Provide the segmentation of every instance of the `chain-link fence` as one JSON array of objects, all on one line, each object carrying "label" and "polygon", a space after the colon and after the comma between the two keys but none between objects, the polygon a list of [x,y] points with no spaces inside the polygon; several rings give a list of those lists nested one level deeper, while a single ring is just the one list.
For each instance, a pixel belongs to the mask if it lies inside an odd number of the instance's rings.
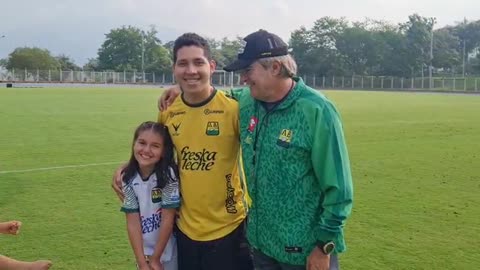
[{"label": "chain-link fence", "polygon": [[[306,84],[315,88],[326,89],[376,89],[380,90],[397,89],[452,91],[480,91],[480,78],[476,77],[434,77],[430,80],[428,77],[420,78],[403,78],[388,76],[313,76],[303,75],[302,77]],[[140,72],[86,71],[34,70],[0,70],[0,82],[57,83],[124,84],[149,84],[170,85],[176,83],[172,73],[144,73]],[[242,85],[240,74],[218,70],[212,75],[212,84],[219,87],[234,87]]]}]

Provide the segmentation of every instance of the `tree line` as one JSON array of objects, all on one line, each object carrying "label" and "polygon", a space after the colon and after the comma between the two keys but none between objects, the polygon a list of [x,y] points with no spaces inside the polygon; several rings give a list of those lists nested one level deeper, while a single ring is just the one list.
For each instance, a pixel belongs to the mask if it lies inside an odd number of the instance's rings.
[{"label": "tree line", "polygon": [[[396,24],[368,19],[361,21],[351,22],[344,18],[323,17],[314,22],[311,28],[301,27],[292,32],[289,42],[293,54],[299,66],[299,73],[319,76],[342,75],[393,76],[409,77],[424,76],[430,66],[439,74],[480,74],[480,21],[465,21],[434,30],[436,22],[434,18],[423,17],[417,14],[412,14],[405,23]],[[133,26],[123,26],[112,30],[105,35],[105,40],[99,49],[96,57],[89,59],[87,63],[81,67],[75,64],[71,58],[65,55],[53,56],[47,49],[25,47],[17,48],[5,59],[0,60],[0,64],[8,69],[36,69],[45,70],[49,69],[103,71],[128,71],[164,73],[171,71],[172,59],[173,41],[163,43],[158,37],[158,32],[153,25],[146,31]],[[219,69],[235,59],[242,45],[242,39],[238,37],[234,39],[224,38],[220,40],[209,38],[213,56]]]}]

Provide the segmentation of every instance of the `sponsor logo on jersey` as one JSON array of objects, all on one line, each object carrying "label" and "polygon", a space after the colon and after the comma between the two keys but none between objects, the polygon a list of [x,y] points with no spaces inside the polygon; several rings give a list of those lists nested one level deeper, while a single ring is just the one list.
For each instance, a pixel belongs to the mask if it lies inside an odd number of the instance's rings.
[{"label": "sponsor logo on jersey", "polygon": [[179,111],[175,112],[170,112],[169,115],[170,118],[174,118],[176,116],[186,114],[186,111]]},{"label": "sponsor logo on jersey", "polygon": [[225,201],[225,203],[226,211],[231,214],[235,214],[238,212],[236,208],[236,203],[234,195],[235,193],[235,189],[232,185],[231,181],[232,177],[232,174],[229,174],[225,176],[226,181],[226,185],[227,197]]},{"label": "sponsor logo on jersey", "polygon": [[141,216],[141,220],[142,234],[145,234],[150,233],[158,229],[159,229],[160,225],[161,215],[161,209],[149,216]]},{"label": "sponsor logo on jersey", "polygon": [[291,130],[286,129],[282,129],[282,130],[279,137],[277,141],[277,145],[282,146],[280,147],[288,148],[290,145],[293,133]]},{"label": "sponsor logo on jersey", "polygon": [[207,124],[206,131],[206,135],[211,136],[218,136],[220,132],[219,125],[219,123],[217,122],[210,122],[210,120]]},{"label": "sponsor logo on jersey", "polygon": [[181,125],[181,123],[176,123],[178,124],[172,123],[172,126],[174,130],[173,131],[172,136],[178,136],[179,134],[179,129]]},{"label": "sponsor logo on jersey", "polygon": [[248,130],[251,134],[255,129],[255,128],[258,123],[258,119],[254,116],[253,115],[250,119],[249,126],[248,125]]},{"label": "sponsor logo on jersey", "polygon": [[208,150],[204,148],[200,151],[196,151],[190,150],[190,146],[185,146],[180,152],[182,163],[180,168],[184,170],[199,171],[208,171],[212,169],[215,163],[216,159],[217,152]]},{"label": "sponsor logo on jersey", "polygon": [[207,109],[204,110],[204,114],[206,115],[215,114],[223,114],[224,112],[224,110],[212,110],[207,108]]}]

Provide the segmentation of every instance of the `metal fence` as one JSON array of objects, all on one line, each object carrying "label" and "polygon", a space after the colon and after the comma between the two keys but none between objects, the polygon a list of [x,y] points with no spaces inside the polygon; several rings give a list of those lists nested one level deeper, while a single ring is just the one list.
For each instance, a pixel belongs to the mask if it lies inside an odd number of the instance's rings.
[{"label": "metal fence", "polygon": [[[315,88],[328,89],[376,89],[380,90],[397,89],[451,91],[480,91],[480,78],[476,77],[435,77],[430,81],[429,77],[419,78],[403,78],[387,76],[313,76],[303,75],[302,77],[305,83]],[[122,72],[105,71],[101,72],[95,71],[70,71],[48,70],[0,70],[0,82],[56,83],[123,84],[149,84],[170,85],[176,83],[172,73],[162,73]],[[243,85],[239,74],[217,70],[212,77],[212,84],[221,87],[233,87]]]},{"label": "metal fence", "polygon": [[302,76],[305,83],[315,88],[330,89],[357,89],[400,90],[425,90],[448,91],[480,91],[480,78],[476,77],[433,77],[431,81],[428,77],[403,78],[388,76],[324,76],[320,77],[312,76]]}]

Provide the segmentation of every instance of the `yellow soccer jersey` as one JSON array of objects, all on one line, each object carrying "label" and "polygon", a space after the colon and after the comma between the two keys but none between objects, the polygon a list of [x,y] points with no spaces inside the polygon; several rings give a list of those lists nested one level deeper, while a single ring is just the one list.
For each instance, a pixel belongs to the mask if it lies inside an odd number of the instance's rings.
[{"label": "yellow soccer jersey", "polygon": [[179,164],[180,178],[180,190],[182,198],[177,224],[180,230],[190,238],[197,241],[208,241],[224,237],[235,229],[246,218],[246,207],[244,203],[244,176],[241,161],[239,134],[239,109],[237,101],[228,97],[221,91],[215,90],[207,101],[193,106],[186,104],[182,98],[178,97],[166,111],[159,113],[159,121],[167,126],[175,146]]}]

